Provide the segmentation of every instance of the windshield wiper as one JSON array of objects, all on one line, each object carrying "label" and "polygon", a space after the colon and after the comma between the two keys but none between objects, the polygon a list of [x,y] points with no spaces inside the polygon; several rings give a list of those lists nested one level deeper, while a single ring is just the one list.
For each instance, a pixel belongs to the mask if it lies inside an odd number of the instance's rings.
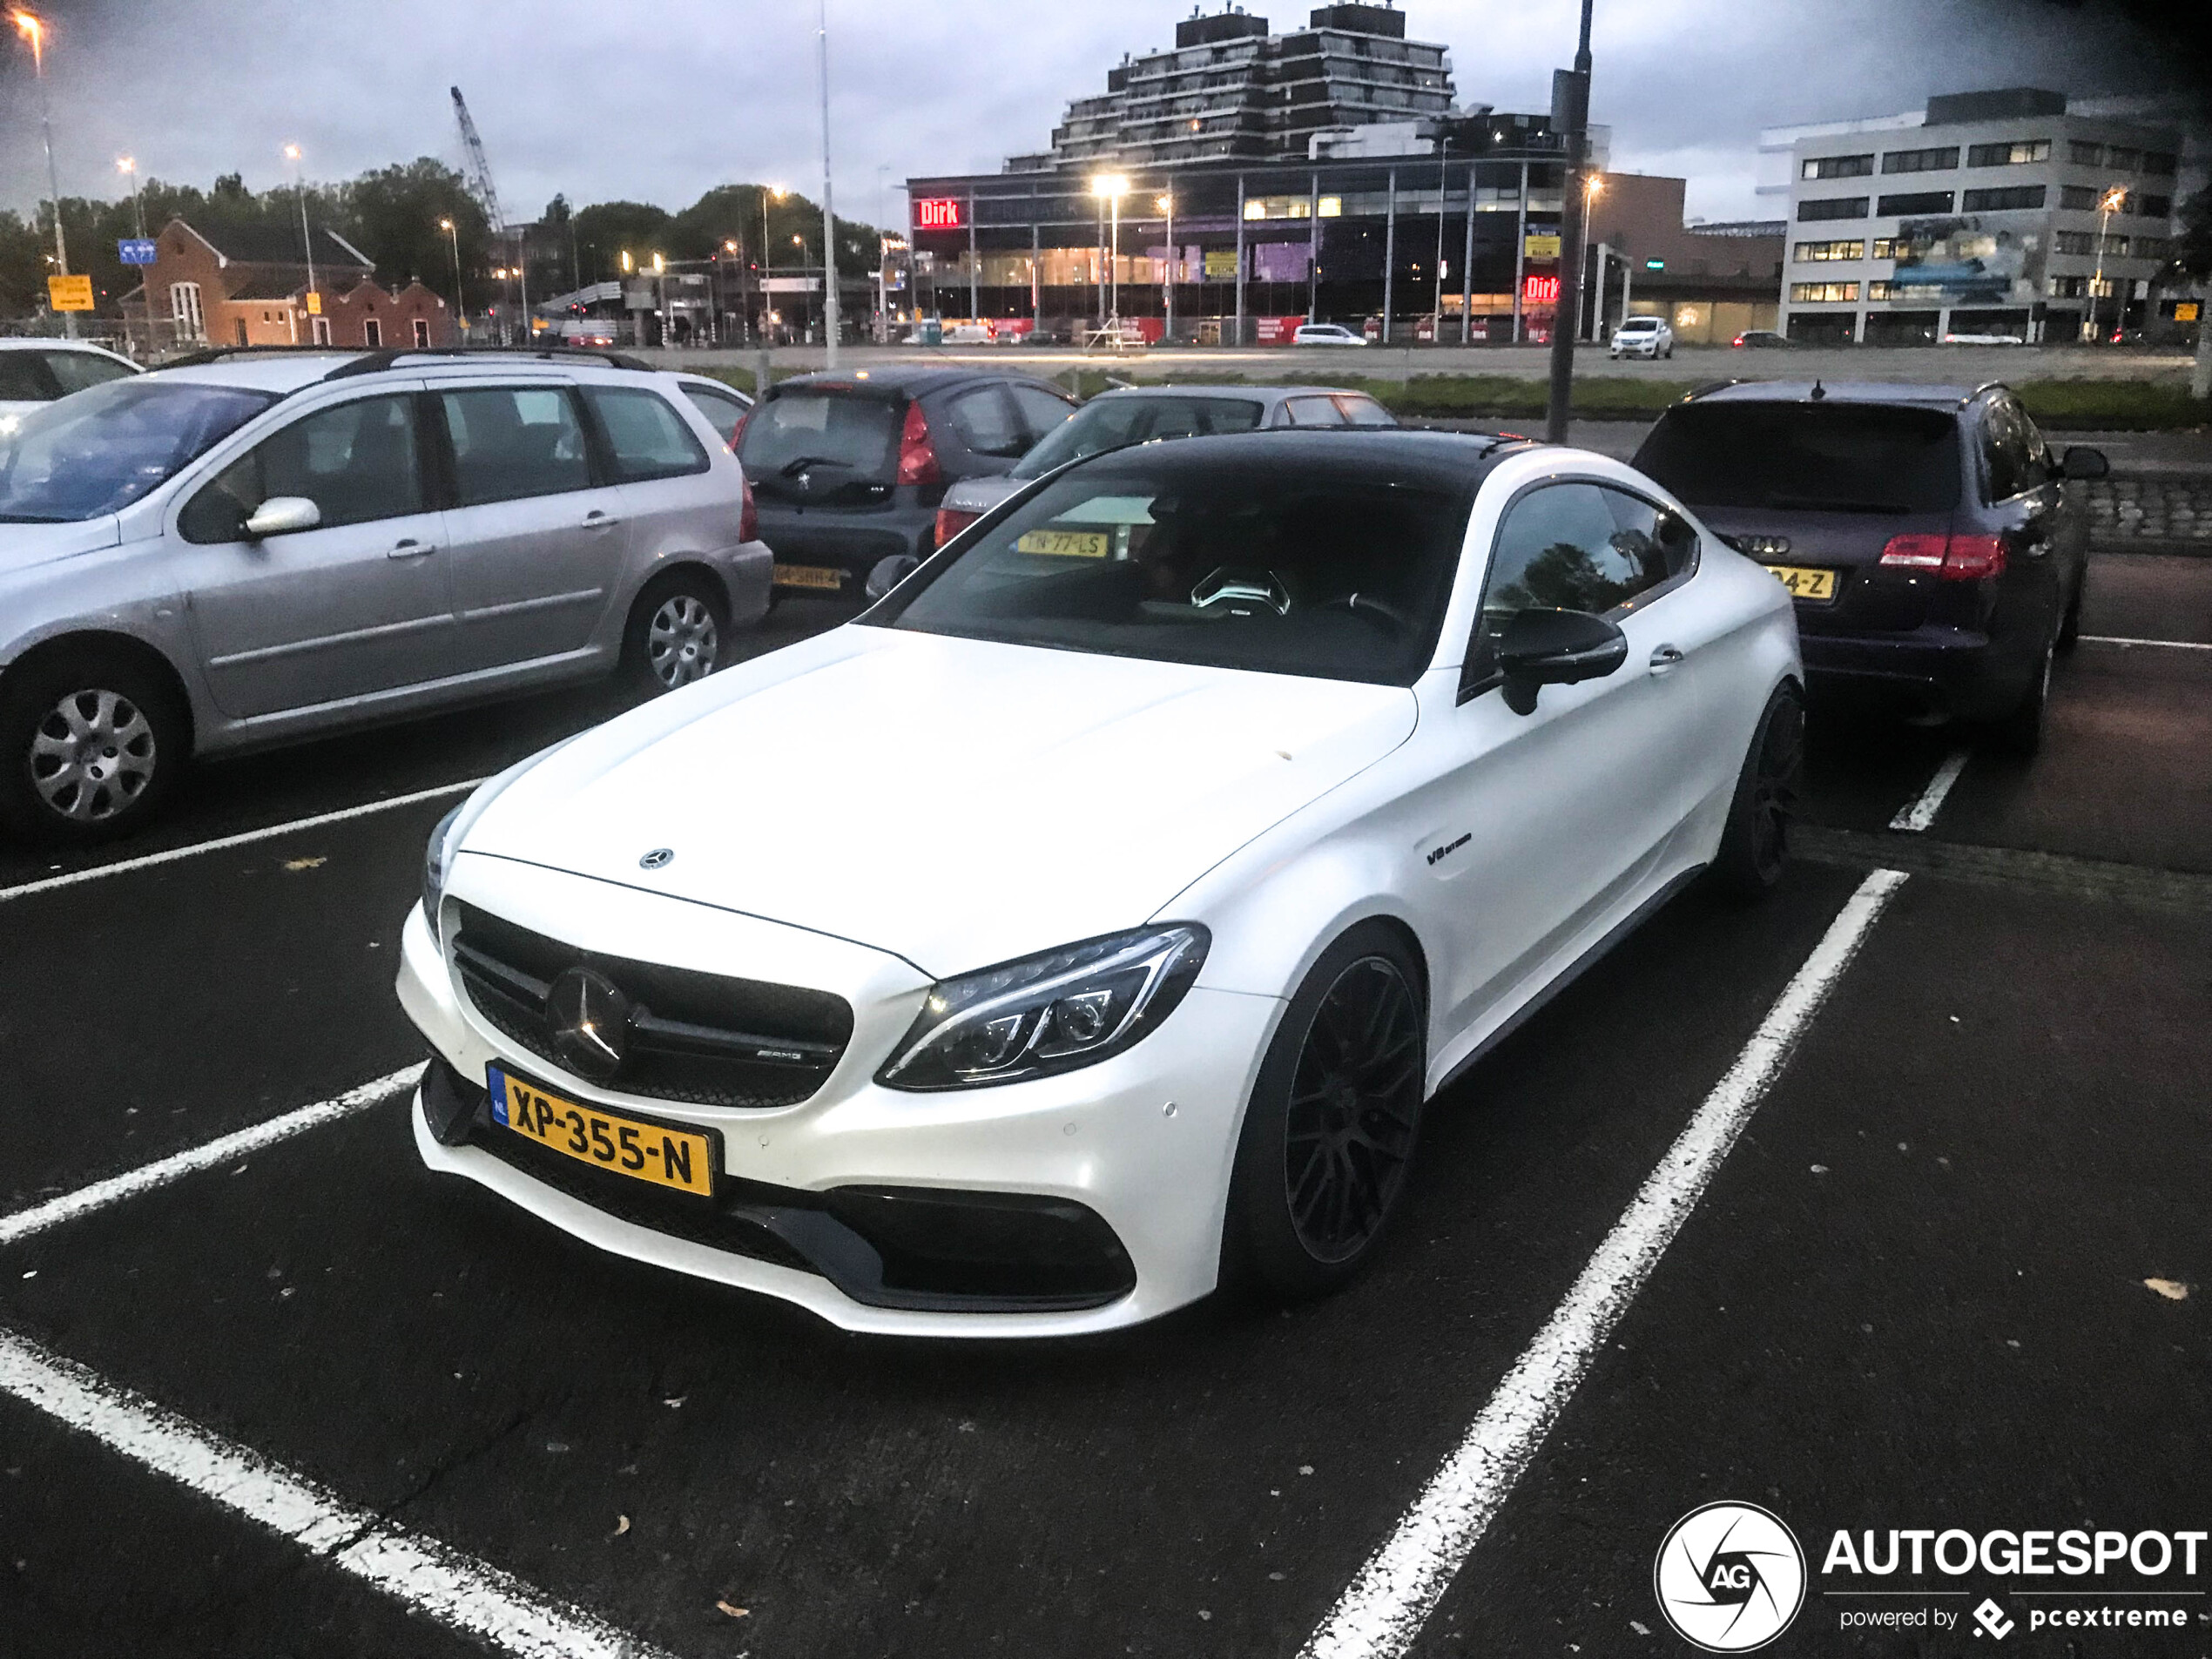
[{"label": "windshield wiper", "polygon": [[853,463],[834,457],[811,455],[802,455],[783,465],[779,470],[779,476],[792,477],[801,471],[815,466],[831,466],[853,470]]}]

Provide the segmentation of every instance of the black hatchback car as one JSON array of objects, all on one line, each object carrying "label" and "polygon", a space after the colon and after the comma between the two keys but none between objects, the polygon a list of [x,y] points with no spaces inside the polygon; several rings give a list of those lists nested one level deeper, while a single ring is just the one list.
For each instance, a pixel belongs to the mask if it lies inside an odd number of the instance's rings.
[{"label": "black hatchback car", "polygon": [[2087,560],[2087,516],[2073,482],[2104,476],[2107,459],[2096,450],[2073,447],[2059,460],[2008,388],[1770,382],[1732,384],[1696,394],[1666,410],[1637,453],[1633,464],[1689,504],[1714,531],[1770,568],[1794,594],[1804,665],[1814,692],[1862,694],[1910,717],[1981,723],[2001,745],[2025,754],[2039,746],[2053,655],[2074,639]]},{"label": "black hatchback car", "polygon": [[1039,440],[1076,412],[1076,400],[1043,381],[1027,375],[961,368],[890,365],[878,368],[799,376],[773,386],[745,421],[738,452],[756,497],[761,537],[775,553],[775,581],[779,587],[859,596],[873,565],[894,555],[925,558],[934,550],[936,509],[948,485],[967,478],[1005,472]]}]

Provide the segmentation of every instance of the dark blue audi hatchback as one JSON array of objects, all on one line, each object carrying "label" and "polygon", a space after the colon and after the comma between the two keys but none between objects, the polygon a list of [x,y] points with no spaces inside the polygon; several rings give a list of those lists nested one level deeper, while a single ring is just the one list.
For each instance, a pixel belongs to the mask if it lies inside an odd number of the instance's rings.
[{"label": "dark blue audi hatchback", "polygon": [[1733,383],[1694,395],[1666,410],[1639,450],[1633,464],[1687,502],[1714,531],[1770,568],[1793,593],[1810,691],[1866,700],[1909,717],[1973,723],[2012,752],[2031,754],[2040,745],[2053,659],[2076,636],[2087,558],[2087,517],[2078,484],[2107,472],[2101,453],[2077,446],[2057,456],[2009,388],[1804,382]]}]

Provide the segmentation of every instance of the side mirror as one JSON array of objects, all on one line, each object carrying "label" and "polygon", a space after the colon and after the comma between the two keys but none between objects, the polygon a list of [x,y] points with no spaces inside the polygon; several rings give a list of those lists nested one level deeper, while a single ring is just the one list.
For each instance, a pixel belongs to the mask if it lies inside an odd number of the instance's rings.
[{"label": "side mirror", "polygon": [[910,554],[889,555],[876,563],[870,570],[865,583],[865,596],[871,601],[881,599],[921,565],[921,560]]},{"label": "side mirror", "polygon": [[2110,469],[2107,458],[2101,450],[2085,446],[2071,446],[2064,452],[2060,469],[2064,477],[2069,480],[2085,481],[2101,479],[2108,475]]},{"label": "side mirror", "polygon": [[317,527],[321,523],[319,505],[308,497],[275,496],[266,500],[244,523],[243,530],[247,538],[258,540],[269,536],[300,532]]},{"label": "side mirror", "polygon": [[1525,715],[1534,711],[1539,687],[1547,684],[1572,684],[1614,673],[1627,658],[1627,637],[1616,625],[1590,613],[1568,610],[1529,609],[1516,613],[1503,627],[1495,646],[1497,662],[1504,676],[1503,699],[1514,712]]}]

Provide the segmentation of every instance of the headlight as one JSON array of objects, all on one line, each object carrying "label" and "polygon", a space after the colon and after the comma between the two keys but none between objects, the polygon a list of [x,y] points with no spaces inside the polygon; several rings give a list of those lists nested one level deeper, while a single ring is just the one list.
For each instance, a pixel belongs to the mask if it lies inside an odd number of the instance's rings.
[{"label": "headlight", "polygon": [[934,988],[914,1022],[876,1076],[880,1083],[901,1089],[932,1090],[1001,1083],[1069,1070],[1099,1062],[1133,1045],[1168,1016],[1194,981],[1207,954],[1211,935],[1197,924],[1171,924],[1099,938],[941,982]]},{"label": "headlight", "polygon": [[455,826],[469,802],[465,800],[443,816],[430,836],[426,848],[422,876],[421,900],[424,914],[434,935],[437,934],[439,911],[447,874],[448,853],[448,842]]}]

